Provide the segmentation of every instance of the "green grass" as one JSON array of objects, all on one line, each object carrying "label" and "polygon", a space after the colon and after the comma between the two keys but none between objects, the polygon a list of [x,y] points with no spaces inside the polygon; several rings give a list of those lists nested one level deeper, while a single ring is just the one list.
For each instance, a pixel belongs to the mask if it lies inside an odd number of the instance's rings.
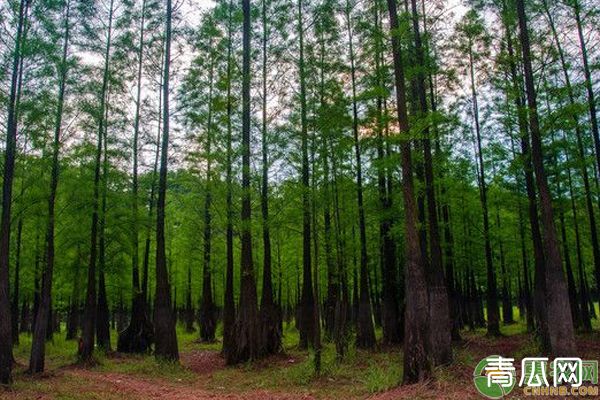
[{"label": "green grass", "polygon": [[[89,369],[101,373],[114,373],[143,378],[150,381],[174,385],[191,385],[199,390],[206,390],[216,395],[231,393],[239,394],[259,390],[263,390],[313,396],[317,398],[366,398],[373,394],[389,390],[400,384],[402,376],[402,355],[400,347],[369,351],[356,350],[352,343],[344,360],[340,361],[336,358],[335,346],[331,343],[323,343],[321,373],[316,375],[314,371],[314,353],[298,349],[299,335],[293,324],[284,324],[284,335],[283,340],[284,354],[267,360],[230,367],[218,368],[206,374],[199,374],[179,364],[157,362],[152,355],[124,355],[95,353],[97,364]],[[15,347],[15,356],[20,365],[12,391],[19,393],[19,399],[37,398],[41,394],[48,394],[57,399],[94,399],[110,400],[119,397],[112,393],[105,393],[107,383],[97,384],[90,377],[78,378],[74,374],[62,373],[61,369],[76,362],[77,341],[65,341],[64,330],[47,343],[46,365],[49,376],[42,378],[32,378],[22,373],[28,363],[31,340],[30,335],[20,335],[20,345]],[[456,385],[456,368],[469,371],[479,360],[479,355],[466,345],[455,346],[455,356],[452,368],[436,368],[436,380],[448,386]],[[198,332],[187,332],[179,325],[177,331],[180,353],[184,355],[200,351],[220,352],[222,342],[202,343],[198,341]],[[473,331],[463,331],[464,344],[476,339],[480,346],[492,345],[499,339],[487,337],[485,327]],[[512,355],[518,358],[538,353],[536,340],[521,337],[518,347]],[[515,324],[501,325],[503,336],[522,335],[526,333],[526,323],[518,320],[518,311],[515,306]],[[111,331],[112,346],[116,346],[117,333]],[[597,330],[600,323],[595,319],[594,326]],[[223,327],[218,327],[218,338]],[[379,338],[382,332],[378,329],[377,334]]]}]

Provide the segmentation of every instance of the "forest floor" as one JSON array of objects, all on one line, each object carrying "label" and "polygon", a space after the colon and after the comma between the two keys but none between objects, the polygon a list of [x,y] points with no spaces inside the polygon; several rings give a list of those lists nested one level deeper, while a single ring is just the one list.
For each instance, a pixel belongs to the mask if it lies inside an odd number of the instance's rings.
[{"label": "forest floor", "polygon": [[[323,354],[323,372],[317,377],[313,375],[312,360],[307,353],[296,349],[297,335],[292,327],[285,331],[284,353],[258,362],[228,368],[219,353],[220,343],[198,343],[197,334],[178,331],[180,347],[181,365],[157,363],[152,355],[126,355],[115,353],[99,356],[97,366],[84,368],[75,364],[76,341],[64,341],[64,333],[57,334],[47,347],[47,372],[40,376],[31,377],[25,373],[31,341],[30,335],[21,335],[19,344],[15,349],[17,364],[14,383],[10,389],[0,389],[0,399],[12,400],[33,399],[100,399],[104,400],[123,399],[131,400],[152,399],[202,400],[207,399],[345,399],[369,399],[380,400],[413,399],[473,399],[480,398],[472,382],[474,366],[484,357],[495,354],[519,360],[523,357],[539,355],[535,343],[521,323],[502,327],[505,336],[498,338],[487,338],[484,330],[462,333],[463,341],[455,345],[455,362],[448,367],[438,368],[432,381],[420,385],[398,386],[402,375],[402,353],[400,347],[381,348],[371,352],[351,350],[343,362],[339,363],[335,360],[335,351],[333,345],[326,345]],[[597,325],[595,333],[578,336],[578,356],[585,359],[600,360],[600,334]],[[522,391],[516,390],[512,394],[522,395]]]}]

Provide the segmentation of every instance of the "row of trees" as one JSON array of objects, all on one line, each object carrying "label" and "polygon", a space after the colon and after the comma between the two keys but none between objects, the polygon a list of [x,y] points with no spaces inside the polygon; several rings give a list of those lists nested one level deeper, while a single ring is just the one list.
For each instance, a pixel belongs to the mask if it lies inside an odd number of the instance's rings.
[{"label": "row of trees", "polygon": [[[13,346],[22,330],[33,334],[29,372],[44,371],[45,341],[52,336],[57,316],[66,315],[70,339],[82,328],[77,351],[82,362],[92,362],[95,347],[110,351],[110,319],[129,313],[128,324],[119,334],[117,352],[145,352],[152,349],[158,358],[178,360],[176,317],[181,309],[188,331],[198,322],[200,340],[214,341],[222,320],[223,354],[229,364],[260,358],[281,351],[283,321],[295,320],[301,347],[313,349],[316,371],[320,369],[321,340],[333,341],[342,360],[350,343],[367,350],[376,347],[375,327],[381,325],[384,345],[404,344],[404,383],[430,378],[434,366],[452,363],[452,340],[459,340],[461,328],[486,325],[489,335],[501,335],[501,322],[514,323],[513,303],[546,352],[556,355],[575,354],[575,329],[590,330],[595,311],[591,294],[600,278],[600,254],[596,222],[600,144],[594,97],[597,7],[590,1],[476,0],[457,18],[444,1],[310,1],[304,0],[218,1],[211,9],[189,10],[184,3],[72,0],[18,0],[4,4],[1,78],[8,89],[0,98],[6,107],[0,252],[0,382],[10,382]],[[200,16],[191,23],[182,18],[182,10]]]}]

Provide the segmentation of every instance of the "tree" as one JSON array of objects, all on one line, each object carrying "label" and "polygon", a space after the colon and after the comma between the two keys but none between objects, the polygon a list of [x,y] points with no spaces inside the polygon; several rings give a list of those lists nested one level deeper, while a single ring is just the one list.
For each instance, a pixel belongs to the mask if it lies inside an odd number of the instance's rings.
[{"label": "tree", "polygon": [[269,213],[269,177],[268,136],[267,84],[268,52],[269,29],[267,19],[267,0],[262,0],[262,10],[261,14],[262,32],[262,122],[261,130],[262,154],[261,208],[263,227],[263,280],[260,310],[262,322],[264,353],[269,354],[278,352],[281,348],[280,313],[273,299],[271,236]]},{"label": "tree", "polygon": [[133,165],[132,176],[132,233],[132,294],[131,317],[128,327],[118,335],[117,350],[121,352],[144,352],[148,350],[153,341],[152,327],[147,314],[146,296],[141,289],[140,284],[139,253],[139,212],[138,208],[139,194],[139,180],[138,176],[139,162],[139,143],[142,100],[142,84],[144,60],[146,17],[147,0],[143,0],[140,12],[140,19],[139,38],[137,52],[137,62],[136,93],[132,150]]},{"label": "tree", "polygon": [[166,0],[164,63],[162,86],[163,85],[162,99],[163,103],[162,112],[163,127],[158,189],[156,233],[156,284],[154,304],[155,352],[155,358],[171,361],[177,361],[179,357],[177,338],[175,330],[175,321],[172,310],[171,301],[171,290],[167,268],[165,245],[165,212],[167,177],[170,117],[169,102],[169,87],[171,55],[172,20],[172,0]]},{"label": "tree", "polygon": [[309,181],[308,137],[307,116],[306,82],[304,50],[303,0],[297,0],[297,28],[299,52],[298,63],[300,112],[301,138],[301,175],[303,231],[303,263],[302,274],[303,278],[302,293],[299,306],[300,316],[298,323],[298,328],[300,332],[300,346],[306,348],[313,340],[315,336],[314,305],[314,298],[312,278],[311,233],[311,215]]},{"label": "tree", "polygon": [[406,105],[406,93],[404,67],[402,59],[402,52],[398,35],[399,25],[396,5],[393,0],[388,0],[388,4],[394,68],[398,122],[403,141],[401,143],[401,157],[405,229],[405,251],[406,259],[405,269],[406,273],[405,282],[406,303],[405,309],[404,348],[404,360],[403,383],[408,384],[422,381],[429,378],[431,374],[431,367],[428,359],[427,340],[427,327],[428,303],[425,265],[420,247],[419,236],[417,229],[417,215],[412,168],[410,130]]},{"label": "tree", "polygon": [[[476,141],[476,153],[478,164],[478,180],[482,210],[484,243],[485,247],[485,256],[487,272],[487,320],[488,334],[495,336],[500,336],[498,298],[497,293],[496,274],[494,268],[491,242],[488,203],[488,191],[482,146],[481,124],[479,115],[480,111],[478,103],[478,93],[476,75],[476,63],[484,55],[490,40],[480,18],[475,11],[471,10],[463,17],[463,21],[459,25],[458,30],[467,44],[463,51],[467,51],[468,59],[468,74],[470,78],[472,111]],[[484,54],[477,50],[482,44]]]},{"label": "tree", "polygon": [[234,328],[235,336],[235,347],[234,352],[227,352],[227,363],[232,364],[257,359],[263,355],[259,322],[259,314],[257,304],[257,297],[252,254],[250,187],[250,87],[251,80],[250,71],[250,50],[251,7],[250,0],[243,0],[242,6],[243,12],[243,54],[242,77],[242,187],[241,222],[241,241],[242,245],[241,260],[241,273],[240,300]]},{"label": "tree", "polygon": [[[436,329],[430,329],[428,339],[434,361],[438,364],[447,364],[452,361],[450,312],[448,300],[448,291],[446,285],[442,263],[442,253],[440,241],[437,206],[435,196],[434,177],[430,135],[430,129],[425,127],[423,141],[425,181],[427,201],[427,211],[429,234],[429,251],[430,257],[428,275],[429,309],[430,326],[436,327]],[[417,65],[425,65],[425,56],[420,31],[416,0],[411,0],[414,39],[416,56]],[[428,111],[425,83],[425,75],[420,69],[416,81],[416,88],[418,93],[421,118],[426,118]]]},{"label": "tree", "polygon": [[111,53],[114,11],[114,0],[111,0],[109,5],[108,18],[109,17],[104,55],[104,60],[102,84],[99,96],[99,107],[96,117],[98,121],[98,131],[94,170],[93,193],[92,218],[90,238],[90,250],[85,308],[81,343],[78,350],[80,360],[84,362],[88,362],[92,360],[96,327],[97,300],[96,267],[98,251],[99,211],[100,202],[101,160],[103,149],[103,141],[105,133],[106,101],[108,86],[110,57]]},{"label": "tree", "polygon": [[45,363],[45,345],[48,325],[47,323],[50,312],[51,292],[53,279],[55,244],[55,211],[56,197],[59,179],[59,157],[61,141],[62,125],[67,76],[69,67],[67,63],[68,59],[71,23],[69,19],[71,5],[70,0],[66,0],[63,6],[64,10],[64,35],[61,62],[57,65],[58,75],[58,99],[55,117],[54,136],[52,146],[52,166],[50,186],[50,194],[48,198],[48,219],[46,233],[46,264],[42,276],[42,289],[40,306],[35,317],[36,321],[32,341],[29,372],[34,373],[43,372]]},{"label": "tree", "polygon": [[546,257],[545,269],[543,279],[545,279],[546,321],[553,321],[544,325],[545,330],[542,334],[547,340],[548,350],[555,355],[561,355],[572,354],[575,350],[575,344],[572,319],[571,318],[566,284],[562,268],[562,262],[557,240],[551,197],[546,178],[545,169],[543,163],[543,154],[538,117],[536,92],[533,73],[527,18],[523,0],[516,0],[520,39],[522,51],[531,140],[531,156],[536,183],[540,199],[541,219],[544,239],[543,244]]},{"label": "tree", "polygon": [[21,0],[19,4],[19,10],[12,64],[12,69],[10,91],[8,107],[6,143],[2,192],[2,212],[0,222],[0,384],[7,384],[11,382],[11,373],[13,360],[11,331],[12,327],[10,311],[9,286],[9,268],[11,221],[11,208],[16,146],[17,123],[16,116],[16,102],[21,52],[23,25],[26,4],[26,0]]}]

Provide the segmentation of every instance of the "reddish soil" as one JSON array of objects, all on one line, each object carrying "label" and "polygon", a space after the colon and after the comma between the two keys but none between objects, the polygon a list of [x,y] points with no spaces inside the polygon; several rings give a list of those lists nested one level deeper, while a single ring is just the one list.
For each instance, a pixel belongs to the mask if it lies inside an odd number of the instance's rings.
[{"label": "reddish soil", "polygon": [[[75,366],[66,367],[35,378],[19,378],[26,380],[38,380],[43,384],[60,385],[62,392],[51,395],[45,394],[43,387],[23,390],[0,391],[0,399],[13,400],[32,399],[49,400],[66,393],[78,394],[83,397],[96,398],[138,400],[154,399],[193,400],[222,399],[243,400],[301,400],[315,399],[309,394],[289,393],[284,386],[277,390],[251,390],[240,393],[229,393],[225,387],[210,388],[205,385],[210,375],[226,367],[223,358],[215,351],[194,350],[182,355],[181,363],[196,374],[197,380],[183,382],[154,377],[146,377],[132,374],[107,372]],[[467,349],[468,356],[465,360],[465,351],[458,351],[462,355],[454,364],[439,371],[439,378],[433,381],[419,384],[402,386],[369,397],[370,400],[429,399],[474,399],[481,398],[471,383],[474,365],[478,360],[492,354],[519,358],[528,354],[520,354],[528,347],[531,337],[527,335],[517,335],[493,339],[469,334],[465,334],[462,344],[456,347]],[[600,359],[600,333],[579,336],[578,342],[578,356],[587,359]],[[255,369],[277,366],[282,368],[299,361],[284,355],[271,357],[253,364]]]}]

